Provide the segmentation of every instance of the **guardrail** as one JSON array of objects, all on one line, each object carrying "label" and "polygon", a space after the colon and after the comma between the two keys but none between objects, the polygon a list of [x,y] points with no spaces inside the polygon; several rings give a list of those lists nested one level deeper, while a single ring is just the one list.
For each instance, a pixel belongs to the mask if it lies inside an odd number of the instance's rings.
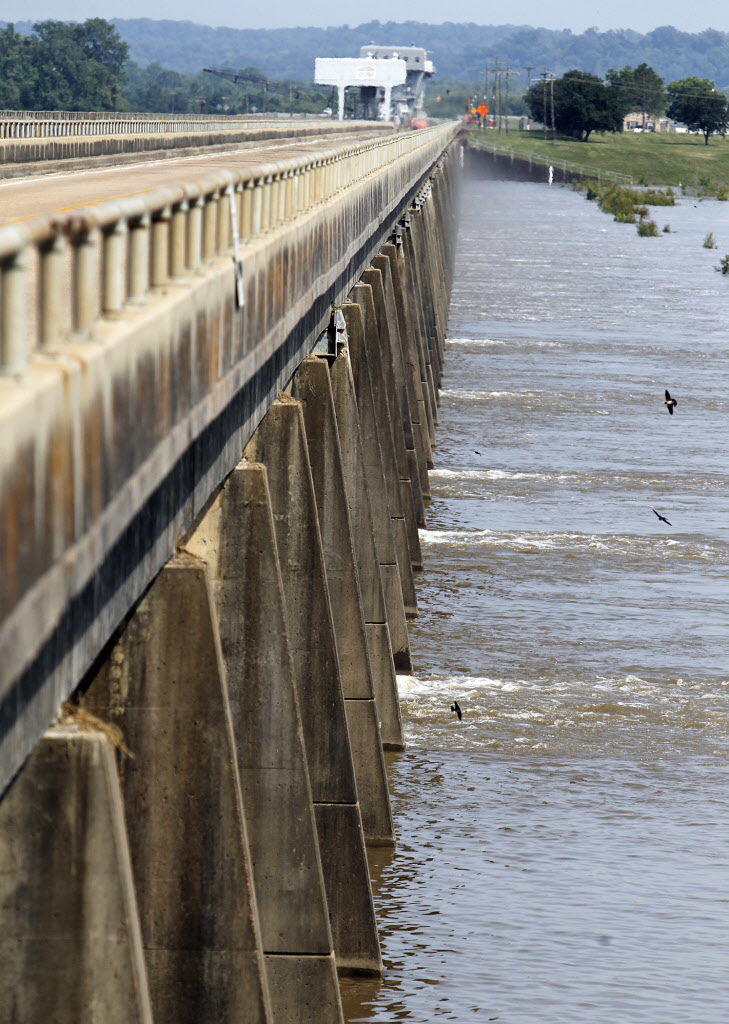
[{"label": "guardrail", "polygon": [[557,158],[553,156],[485,142],[479,139],[474,148],[485,150],[495,155],[508,157],[512,160],[519,159],[538,164],[558,168],[564,173],[571,173],[600,182],[605,180],[628,185],[632,185],[634,180],[632,176],[618,172],[593,167]]},{"label": "guardrail", "polygon": [[239,130],[248,123],[257,128],[280,127],[282,123],[294,120],[321,120],[330,125],[332,120],[308,115],[230,115],[222,117],[218,115],[184,115],[124,113],[41,111],[0,111],[0,139],[31,139],[35,138],[143,134],[158,134],[202,131]]},{"label": "guardrail", "polygon": [[34,351],[51,352],[71,337],[85,338],[100,319],[116,317],[124,308],[232,250],[234,231],[242,245],[294,218],[370,174],[419,149],[444,147],[455,126],[447,125],[400,134],[234,171],[222,170],[198,179],[134,196],[0,227],[0,374],[21,374]]}]

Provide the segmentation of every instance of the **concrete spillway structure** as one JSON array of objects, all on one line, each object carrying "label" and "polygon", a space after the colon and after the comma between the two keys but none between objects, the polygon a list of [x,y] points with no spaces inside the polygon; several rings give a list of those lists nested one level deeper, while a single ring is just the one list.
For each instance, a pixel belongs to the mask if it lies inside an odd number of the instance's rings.
[{"label": "concrete spillway structure", "polygon": [[[425,521],[450,288],[460,145],[456,128],[447,127],[348,146],[304,162],[219,176],[125,206],[90,208],[63,221],[0,231],[0,282],[4,304],[0,342],[1,513],[4,567],[0,635],[0,1000],[13,1024],[97,1022],[335,1024],[343,1020],[337,976],[382,971],[365,848],[396,843],[383,752],[404,747],[395,671],[411,664],[406,618],[417,613],[413,574],[421,564],[417,527]],[[22,296],[36,302],[36,316],[24,319]]]}]

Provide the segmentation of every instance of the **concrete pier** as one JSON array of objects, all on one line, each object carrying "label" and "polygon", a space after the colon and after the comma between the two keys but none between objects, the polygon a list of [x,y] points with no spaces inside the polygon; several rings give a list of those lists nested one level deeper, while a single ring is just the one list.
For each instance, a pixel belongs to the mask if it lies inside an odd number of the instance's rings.
[{"label": "concrete pier", "polygon": [[[185,545],[188,551],[204,559],[209,568],[231,710],[232,727],[246,823],[259,921],[274,1020],[304,1024],[315,1011],[324,1024],[341,1020],[336,971],[298,695],[291,657],[279,560],[265,466],[244,461],[235,469]],[[308,985],[300,986],[301,972],[308,974]]]},{"label": "concrete pier", "polygon": [[[14,377],[0,375],[0,393],[19,413],[11,437],[18,457],[0,465],[0,522],[8,539],[19,538],[20,511],[33,509],[35,527],[8,561],[0,649],[0,751],[6,787],[0,803],[0,1004],[13,1024],[343,1024],[339,976],[383,972],[366,848],[397,844],[384,753],[406,746],[395,672],[413,669],[407,620],[417,613],[416,574],[422,564],[418,528],[425,525],[448,312],[459,162],[453,130],[346,144],[303,165],[285,163],[170,194],[147,226],[147,207],[125,207],[123,228],[140,290],[134,305],[28,356]],[[75,271],[80,311],[115,301],[119,284],[110,269],[118,240],[111,211],[98,232],[106,292],[88,296],[99,275],[82,260]],[[13,247],[0,253],[0,284],[19,310]],[[244,239],[242,306],[227,236],[233,222]],[[0,326],[0,356],[15,361],[18,324],[8,315]],[[41,231],[39,255],[46,293],[54,254]],[[34,418],[54,443],[23,446]],[[62,368],[65,392],[47,399]],[[41,721],[45,731],[38,742],[29,723]],[[47,309],[38,329],[53,334]],[[47,581],[43,562],[58,559]]]},{"label": "concrete pier", "polygon": [[292,381],[293,394],[300,400],[303,412],[326,569],[341,669],[341,675],[350,735],[355,763],[360,766],[357,781],[364,832],[369,845],[393,845],[394,835],[382,748],[379,710],[375,702],[375,692],[345,488],[339,441],[328,368],[324,360],[314,357],[303,361]]},{"label": "concrete pier", "polygon": [[[352,530],[362,601],[362,606],[383,749],[402,750],[404,744],[387,607],[383,588],[381,566],[378,559],[370,486],[383,486],[381,470],[378,478],[368,478],[363,439],[358,412],[348,344],[342,346],[331,365],[330,374],[342,463],[346,496]],[[397,616],[396,632],[407,638],[407,629],[401,595],[394,608]],[[385,525],[383,544],[392,547],[393,569],[397,568],[394,562],[394,545],[390,533],[389,517],[385,513],[382,520]],[[358,306],[344,307],[346,320],[349,324],[360,323]]]},{"label": "concrete pier", "polygon": [[[397,670],[408,671],[411,664],[404,595],[401,579],[396,536],[396,524],[402,518],[392,516],[392,500],[399,502],[399,485],[391,458],[385,466],[378,424],[379,407],[376,403],[370,370],[370,361],[366,341],[364,311],[357,298],[365,298],[370,290],[367,286],[357,286],[352,293],[353,302],[343,305],[342,310],[347,325],[348,343],[362,442],[365,470],[371,507],[375,545],[379,564],[394,664]],[[405,534],[399,529],[399,535],[401,542]]]},{"label": "concrete pier", "polygon": [[0,1004],[7,1024],[38,1024],[47,1020],[59,1024],[153,1024],[133,879],[113,751],[107,735],[99,730],[83,731],[74,725],[54,727],[48,731],[0,802]]},{"label": "concrete pier", "polygon": [[166,566],[132,616],[83,697],[83,706],[102,719],[118,727],[132,756],[119,758],[119,772],[155,1022],[237,1022],[243,1015],[255,1022],[271,1022],[250,860],[234,749],[231,719],[207,566],[199,559],[181,553]]}]

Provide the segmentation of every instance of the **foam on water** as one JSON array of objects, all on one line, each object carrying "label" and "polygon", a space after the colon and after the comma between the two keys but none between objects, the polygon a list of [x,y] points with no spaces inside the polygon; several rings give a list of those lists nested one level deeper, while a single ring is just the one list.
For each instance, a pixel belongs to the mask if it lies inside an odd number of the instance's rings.
[{"label": "foam on water", "polygon": [[560,532],[550,533],[464,529],[441,530],[421,529],[419,533],[422,544],[426,546],[446,545],[464,549],[479,547],[508,549],[521,553],[532,553],[568,550],[571,554],[589,552],[623,557],[627,552],[632,559],[649,556],[712,562],[719,561],[729,563],[729,546],[716,543],[707,543],[704,538],[647,536],[630,534],[589,534]]}]

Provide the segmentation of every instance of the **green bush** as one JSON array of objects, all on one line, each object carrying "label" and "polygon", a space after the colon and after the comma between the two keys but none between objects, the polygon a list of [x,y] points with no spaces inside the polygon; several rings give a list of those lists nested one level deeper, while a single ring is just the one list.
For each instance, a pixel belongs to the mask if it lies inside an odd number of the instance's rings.
[{"label": "green bush", "polygon": [[657,225],[655,221],[651,219],[647,220],[641,220],[637,226],[637,231],[640,236],[645,237],[657,237],[659,233]]},{"label": "green bush", "polygon": [[729,275],[729,254],[726,254],[721,260],[719,265],[716,269],[720,271],[724,275]]},{"label": "green bush", "polygon": [[617,186],[611,186],[600,193],[599,204],[602,211],[613,215],[616,221],[624,223],[635,223],[635,217],[634,206],[630,191]]}]

